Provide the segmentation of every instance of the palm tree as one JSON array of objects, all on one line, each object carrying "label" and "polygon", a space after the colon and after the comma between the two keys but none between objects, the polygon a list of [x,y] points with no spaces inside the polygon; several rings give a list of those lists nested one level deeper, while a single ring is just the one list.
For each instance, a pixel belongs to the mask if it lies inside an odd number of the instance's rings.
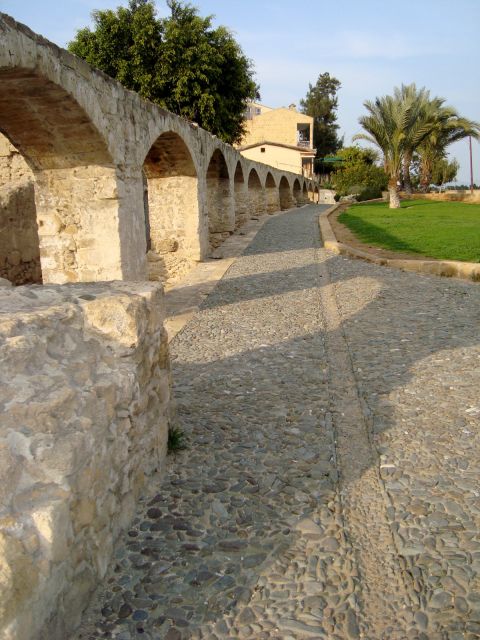
[{"label": "palm tree", "polygon": [[418,147],[418,152],[420,156],[420,186],[423,191],[427,191],[432,179],[432,174],[436,163],[445,158],[447,154],[446,150],[449,145],[457,141],[471,136],[476,139],[480,139],[480,124],[474,121],[459,116],[455,109],[447,106],[443,106],[437,110],[434,119],[434,126],[429,134]]},{"label": "palm tree", "polygon": [[[415,83],[408,85],[402,84],[400,88],[396,87],[394,90],[394,97],[400,103],[409,104],[411,108],[412,117],[418,120],[427,121],[429,116],[429,112],[428,105],[431,104],[430,96],[430,92],[424,87],[418,90]],[[415,150],[415,146],[416,140],[406,138],[405,145],[402,170],[402,182],[403,190],[407,193],[413,193],[410,172],[410,168]]]},{"label": "palm tree", "polygon": [[376,98],[374,102],[366,101],[364,105],[370,114],[359,118],[360,123],[367,133],[356,134],[352,140],[365,140],[379,147],[383,154],[384,167],[389,179],[390,208],[400,208],[398,188],[402,174],[408,190],[411,192],[410,175],[410,167],[415,150],[420,154],[421,178],[422,188],[426,190],[431,181],[433,168],[438,160],[446,157],[446,149],[451,143],[469,136],[480,139],[480,124],[459,116],[456,110],[444,104],[446,100],[438,97],[430,98],[430,93],[424,87],[418,90],[413,82],[394,89],[394,95]]},{"label": "palm tree", "polygon": [[404,159],[411,149],[415,149],[431,131],[432,123],[419,117],[420,109],[418,101],[401,99],[397,96],[384,96],[380,98],[376,98],[374,102],[367,101],[363,104],[370,114],[359,118],[360,124],[368,134],[361,133],[354,136],[352,140],[364,140],[373,144],[379,148],[383,154],[384,169],[389,177],[388,186],[390,198],[390,208],[400,208],[398,186],[401,175]]}]

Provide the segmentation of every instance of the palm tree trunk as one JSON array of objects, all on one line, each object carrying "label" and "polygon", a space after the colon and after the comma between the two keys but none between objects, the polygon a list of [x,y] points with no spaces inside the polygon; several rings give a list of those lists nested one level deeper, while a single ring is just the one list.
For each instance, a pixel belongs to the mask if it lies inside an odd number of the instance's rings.
[{"label": "palm tree trunk", "polygon": [[431,176],[428,174],[424,174],[421,179],[420,184],[420,189],[423,193],[427,193],[429,191],[429,187],[431,183]]},{"label": "palm tree trunk", "polygon": [[389,208],[395,209],[400,208],[400,200],[399,196],[397,183],[396,178],[391,178],[389,181],[388,188],[390,200]]},{"label": "palm tree trunk", "polygon": [[420,186],[420,190],[425,193],[428,192],[432,177],[432,172],[430,167],[430,163],[425,160],[422,161],[421,167]]}]

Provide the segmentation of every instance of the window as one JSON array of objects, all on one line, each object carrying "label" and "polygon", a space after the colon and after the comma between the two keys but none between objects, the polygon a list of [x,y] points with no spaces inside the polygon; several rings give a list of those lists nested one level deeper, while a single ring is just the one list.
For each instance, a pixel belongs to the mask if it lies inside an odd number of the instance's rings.
[{"label": "window", "polygon": [[265,153],[266,149],[265,147],[261,147],[260,149],[261,153]]},{"label": "window", "polygon": [[255,109],[255,115],[260,115],[261,113],[261,108],[257,107]]}]

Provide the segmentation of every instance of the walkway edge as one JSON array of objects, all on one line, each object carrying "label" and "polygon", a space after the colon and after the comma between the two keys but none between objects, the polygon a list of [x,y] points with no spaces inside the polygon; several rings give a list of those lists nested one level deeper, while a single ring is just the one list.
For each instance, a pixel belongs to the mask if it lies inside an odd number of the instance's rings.
[{"label": "walkway edge", "polygon": [[320,233],[326,249],[336,254],[364,260],[378,265],[392,267],[397,269],[425,274],[466,279],[476,282],[480,281],[480,264],[467,262],[444,260],[425,260],[391,259],[383,258],[371,253],[354,248],[337,240],[328,217],[343,204],[336,204],[319,216]]}]

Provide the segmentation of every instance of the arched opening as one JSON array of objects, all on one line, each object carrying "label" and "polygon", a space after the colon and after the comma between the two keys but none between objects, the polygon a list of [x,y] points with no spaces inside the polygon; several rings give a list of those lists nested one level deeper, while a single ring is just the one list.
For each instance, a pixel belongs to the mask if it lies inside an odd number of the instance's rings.
[{"label": "arched opening", "polygon": [[40,249],[35,202],[34,177],[32,172],[19,152],[4,136],[0,135],[0,277],[10,281],[13,285],[32,284],[42,284],[42,278],[40,262]]},{"label": "arched opening", "polygon": [[249,202],[250,216],[261,215],[265,213],[265,201],[264,194],[258,174],[255,169],[251,169],[248,180],[248,188]]},{"label": "arched opening", "polygon": [[198,230],[199,226],[198,205],[198,184],[197,173],[189,149],[178,134],[169,131],[160,135],[152,146],[144,161],[143,170],[146,179],[147,197],[146,218],[148,273],[149,279],[164,281],[177,279],[186,273],[191,267],[194,261],[199,260],[199,249]]},{"label": "arched opening", "polygon": [[280,209],[279,194],[278,190],[276,186],[275,181],[271,173],[269,172],[266,179],[265,186],[265,196],[267,213],[274,213]]},{"label": "arched opening", "polygon": [[293,196],[295,204],[298,207],[302,205],[302,192],[299,180],[295,179],[293,186]]},{"label": "arched opening", "polygon": [[307,204],[309,200],[307,184],[304,181],[302,192],[302,204]]},{"label": "arched opening", "polygon": [[248,219],[248,193],[243,171],[240,161],[238,161],[236,167],[234,178],[234,190],[235,212],[235,229],[236,229],[243,225]]},{"label": "arched opening", "polygon": [[206,181],[207,189],[207,204],[209,227],[209,235],[210,247],[212,250],[219,246],[234,230],[234,226],[231,213],[233,202],[230,189],[229,171],[223,155],[217,148],[212,156],[207,171]]},{"label": "arched opening", "polygon": [[122,262],[118,216],[117,178],[115,168],[104,140],[85,112],[65,89],[30,70],[11,68],[0,71],[1,94],[0,99],[0,130],[24,158],[35,177],[35,199],[40,251],[41,268],[44,282],[62,283],[72,281],[108,280],[122,277]]},{"label": "arched opening", "polygon": [[291,191],[290,186],[286,177],[282,176],[279,186],[279,194],[280,206],[281,210],[287,210],[295,206]]}]

